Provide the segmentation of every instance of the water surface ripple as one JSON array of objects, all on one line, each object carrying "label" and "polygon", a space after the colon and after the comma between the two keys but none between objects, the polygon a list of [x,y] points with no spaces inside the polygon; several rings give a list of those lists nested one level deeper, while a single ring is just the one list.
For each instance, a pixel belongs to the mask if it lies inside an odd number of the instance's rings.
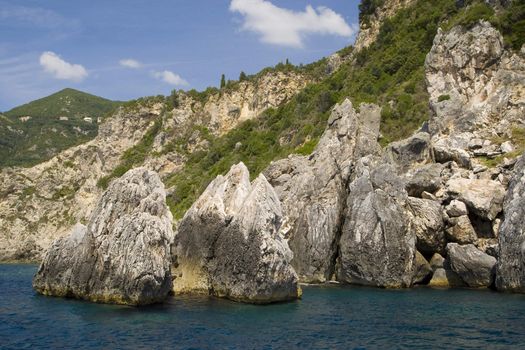
[{"label": "water surface ripple", "polygon": [[501,294],[489,291],[457,290],[436,290],[421,288],[394,291],[360,287],[304,287],[303,299],[296,302],[263,306],[246,305],[213,298],[199,297],[171,298],[166,304],[140,308],[109,305],[99,305],[76,300],[45,297],[35,294],[31,287],[31,279],[37,267],[33,265],[0,265],[0,349],[100,349],[163,349],[391,349],[402,348],[441,349],[525,349],[525,295]]}]

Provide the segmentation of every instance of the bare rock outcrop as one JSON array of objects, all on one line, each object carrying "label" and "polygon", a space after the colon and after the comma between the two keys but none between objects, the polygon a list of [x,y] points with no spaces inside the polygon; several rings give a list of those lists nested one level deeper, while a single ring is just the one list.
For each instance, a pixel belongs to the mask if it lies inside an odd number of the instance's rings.
[{"label": "bare rock outcrop", "polygon": [[505,218],[500,228],[499,235],[499,257],[497,268],[496,286],[499,290],[525,293],[525,187],[525,155],[523,155],[515,166],[514,175],[510,184],[508,192],[505,199],[504,208]]},{"label": "bare rock outcrop", "polygon": [[353,161],[368,153],[380,153],[380,148],[376,141],[379,133],[380,108],[374,105],[362,104],[358,114],[354,109],[350,101],[346,100],[334,108],[328,122],[327,128],[313,153],[309,157],[293,155],[285,159],[273,163],[263,172],[273,185],[283,204],[283,232],[289,240],[290,247],[294,253],[293,265],[302,281],[307,282],[323,282],[331,279],[333,275],[343,211],[347,195],[346,187],[350,176],[350,166]]},{"label": "bare rock outcrop", "polygon": [[242,162],[231,168],[227,175],[216,178],[188,211],[180,223],[172,252],[174,267],[174,292],[179,293],[204,293],[250,303],[267,303],[295,299],[301,296],[297,275],[291,265],[292,254],[287,243],[279,233],[282,217],[282,209],[276,193],[262,174],[250,184],[248,170]]},{"label": "bare rock outcrop", "polygon": [[480,157],[493,158],[502,154],[509,149],[507,142],[512,139],[512,133],[515,128],[524,126],[525,97],[525,51],[513,52],[505,49],[502,35],[489,22],[481,21],[469,28],[458,25],[447,32],[439,29],[432,48],[425,61],[427,88],[430,95],[430,105],[433,112],[429,124],[435,157],[438,162],[454,161],[464,169],[473,169],[480,166]]},{"label": "bare rock outcrop", "polygon": [[349,193],[345,213],[345,221],[340,240],[339,257],[337,269],[337,277],[339,281],[350,283],[392,288],[408,287],[412,284],[413,272],[416,250],[415,246],[416,237],[412,224],[408,198],[403,181],[396,174],[395,168],[389,164],[380,165],[370,157],[365,157],[358,162],[353,179],[349,187]]},{"label": "bare rock outcrop", "polygon": [[113,181],[98,203],[87,226],[78,224],[70,235],[56,240],[46,254],[33,281],[33,286],[37,292],[45,295],[80,298],[96,302],[135,305],[149,304],[164,301],[171,289],[170,256],[170,243],[173,238],[172,225],[172,216],[166,205],[164,187],[157,174],[141,167],[130,171],[118,179]]}]

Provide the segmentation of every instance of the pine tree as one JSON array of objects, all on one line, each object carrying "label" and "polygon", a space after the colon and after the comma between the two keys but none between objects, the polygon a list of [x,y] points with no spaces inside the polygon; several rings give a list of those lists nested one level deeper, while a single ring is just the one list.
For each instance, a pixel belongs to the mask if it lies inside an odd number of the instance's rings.
[{"label": "pine tree", "polygon": [[247,80],[247,78],[246,74],[242,71],[240,72],[239,81],[243,81]]},{"label": "pine tree", "polygon": [[221,89],[225,87],[226,85],[226,81],[225,76],[223,73],[221,77],[220,87]]}]

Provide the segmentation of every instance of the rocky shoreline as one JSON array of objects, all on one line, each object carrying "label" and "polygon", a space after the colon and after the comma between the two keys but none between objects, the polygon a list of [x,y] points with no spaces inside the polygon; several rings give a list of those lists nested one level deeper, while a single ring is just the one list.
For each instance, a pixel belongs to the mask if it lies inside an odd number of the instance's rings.
[{"label": "rocky shoreline", "polygon": [[[255,304],[293,300],[301,297],[301,284],[339,283],[391,288],[406,288],[423,285],[436,288],[488,288],[505,292],[525,293],[525,46],[518,52],[506,50],[502,35],[488,22],[481,21],[470,27],[457,26],[447,31],[439,29],[424,65],[431,117],[413,136],[382,148],[380,129],[382,106],[371,104],[354,105],[347,99],[333,108],[323,135],[310,155],[293,155],[272,163],[252,181],[245,164],[235,164],[226,175],[217,176],[179,222],[175,223],[166,204],[166,191],[159,175],[147,167],[134,169],[112,182],[100,198],[86,225],[77,224],[70,235],[56,240],[46,254],[33,283],[38,293],[113,303],[139,305],[161,302],[171,293],[199,293]],[[94,202],[95,192],[85,196]],[[167,167],[176,172],[176,165]]]}]

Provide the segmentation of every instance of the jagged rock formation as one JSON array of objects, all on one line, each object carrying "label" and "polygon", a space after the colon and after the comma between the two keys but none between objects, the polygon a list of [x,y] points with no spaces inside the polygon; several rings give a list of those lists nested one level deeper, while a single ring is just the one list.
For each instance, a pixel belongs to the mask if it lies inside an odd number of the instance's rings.
[{"label": "jagged rock formation", "polygon": [[525,226],[523,221],[525,217],[525,154],[519,160],[515,167],[515,174],[511,181],[504,205],[505,219],[501,226],[499,234],[499,258],[497,266],[497,272],[496,285],[499,290],[525,293]]},{"label": "jagged rock formation", "polygon": [[141,167],[128,172],[122,177],[111,184],[98,203],[87,226],[78,224],[70,235],[56,240],[47,253],[33,281],[33,287],[40,293],[46,295],[80,298],[96,302],[141,305],[163,301],[171,289],[170,256],[170,243],[173,238],[171,213],[166,205],[164,187],[157,174]]},{"label": "jagged rock formation", "polygon": [[290,247],[294,253],[293,265],[302,280],[309,282],[325,282],[333,276],[341,225],[343,224],[342,214],[347,196],[346,188],[350,175],[350,165],[354,158],[362,155],[366,152],[379,152],[380,148],[376,142],[379,131],[380,109],[376,105],[360,105],[360,114],[355,111],[350,101],[347,100],[334,108],[328,122],[328,126],[314,152],[309,157],[293,155],[285,159],[272,163],[264,173],[274,187],[284,206],[283,233],[289,240]]},{"label": "jagged rock formation", "polygon": [[[286,101],[309,82],[309,78],[294,72],[277,72],[270,71],[251,81],[240,82],[236,87],[212,94],[203,100],[196,100],[189,94],[180,94],[178,104],[174,110],[167,110],[167,105],[154,99],[139,102],[133,106],[124,106],[100,125],[98,137],[89,142],[66,150],[50,160],[30,168],[5,168],[0,171],[0,261],[41,260],[43,253],[56,238],[66,235],[76,222],[87,222],[102,190],[97,185],[97,181],[112,172],[119,164],[126,151],[141,142],[149,130],[155,127],[154,123],[163,125],[155,136],[151,149],[143,165],[163,176],[170,174],[184,165],[186,157],[178,151],[165,151],[172,140],[200,126],[217,135],[227,132],[244,120],[256,117],[268,107],[275,107]],[[188,141],[189,150],[206,147],[206,142],[197,134]]]},{"label": "jagged rock formation", "polygon": [[267,303],[298,298],[301,294],[296,273],[290,264],[292,254],[286,242],[278,232],[281,225],[282,212],[280,203],[276,193],[262,174],[250,185],[248,170],[242,162],[231,168],[226,176],[219,176],[213,181],[185,215],[181,222],[177,232],[173,251],[174,273],[174,289],[176,293],[199,292],[249,303]]}]

